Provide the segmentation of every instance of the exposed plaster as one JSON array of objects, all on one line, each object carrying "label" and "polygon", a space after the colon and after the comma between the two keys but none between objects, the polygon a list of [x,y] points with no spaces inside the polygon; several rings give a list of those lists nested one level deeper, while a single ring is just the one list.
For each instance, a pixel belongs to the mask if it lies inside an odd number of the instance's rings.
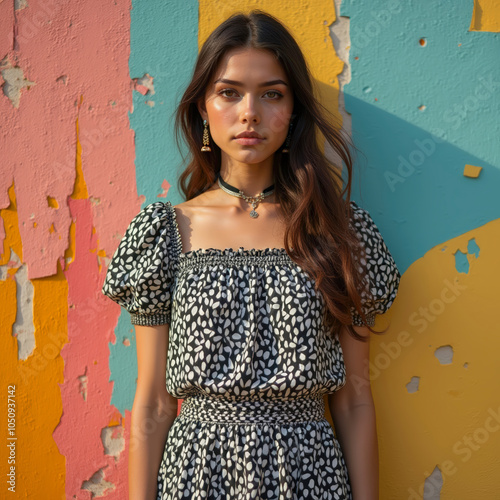
[{"label": "exposed plaster", "polygon": [[134,90],[138,91],[143,95],[149,94],[154,95],[155,93],[153,79],[147,72],[142,77],[133,79]]},{"label": "exposed plaster", "polygon": [[13,335],[17,337],[18,345],[18,359],[25,360],[33,353],[36,346],[33,318],[33,305],[34,291],[32,283],[28,278],[28,272],[27,265],[22,265],[15,274],[16,286],[17,309],[16,316],[16,320],[13,326]]},{"label": "exposed plaster", "polygon": [[85,402],[87,399],[87,386],[88,384],[87,367],[85,367],[85,371],[83,375],[79,376],[78,377],[79,383],[80,381],[79,391]]},{"label": "exposed plaster", "polygon": [[345,107],[343,87],[351,81],[351,67],[349,62],[350,42],[350,19],[344,16],[340,16],[340,12],[341,0],[335,0],[336,21],[330,27],[330,36],[336,53],[339,58],[344,64],[342,72],[338,75],[339,89],[339,111],[342,116],[344,129],[350,132],[352,128],[352,119],[350,114],[346,112]]},{"label": "exposed plaster", "polygon": [[124,428],[120,425],[114,426],[109,426],[102,429],[101,434],[101,439],[106,455],[111,455],[117,460],[119,459],[120,455],[125,448]]},{"label": "exposed plaster", "polygon": [[89,480],[83,482],[81,488],[82,490],[86,490],[92,492],[92,499],[104,496],[111,490],[112,490],[116,487],[111,483],[104,480],[104,468],[99,469],[96,473],[95,472]]},{"label": "exposed plaster", "polygon": [[408,393],[414,393],[418,391],[419,387],[419,385],[420,377],[416,376],[413,376],[408,384],[406,384],[406,388]]},{"label": "exposed plaster", "polygon": [[14,7],[16,11],[24,9],[28,7],[28,1],[26,0],[14,0]]},{"label": "exposed plaster", "polygon": [[439,347],[435,350],[434,354],[439,361],[442,365],[447,364],[451,364],[453,360],[453,354],[454,354],[452,346],[448,345],[447,345]]},{"label": "exposed plaster", "polygon": [[[335,0],[335,6],[336,20],[329,26],[330,36],[335,52],[339,59],[344,63],[342,72],[337,75],[339,88],[338,103],[338,110],[342,118],[342,128],[349,134],[351,134],[352,126],[352,119],[350,114],[346,111],[344,97],[343,86],[350,82],[351,78],[351,70],[349,62],[349,54],[350,36],[349,32],[350,24],[350,19],[344,16],[340,16],[340,10],[341,0]],[[338,155],[327,142],[325,145],[325,153],[332,163],[333,163],[341,166],[342,162]]]},{"label": "exposed plaster", "polygon": [[440,495],[443,484],[443,479],[441,471],[438,466],[436,466],[430,476],[427,477],[425,481],[424,488],[423,500],[440,500]]},{"label": "exposed plaster", "polygon": [[16,319],[12,329],[12,335],[17,338],[18,350],[18,359],[25,360],[34,352],[35,346],[35,339],[33,317],[33,306],[34,290],[33,285],[28,278],[27,266],[21,262],[19,257],[11,248],[9,262],[5,265],[0,267],[0,280],[8,279],[10,275],[16,281]]},{"label": "exposed plaster", "polygon": [[19,108],[21,94],[21,90],[24,88],[30,89],[30,87],[36,83],[28,80],[24,76],[23,69],[17,66],[14,68],[7,57],[0,62],[0,71],[5,82],[2,84],[3,92],[9,99],[15,108]]}]

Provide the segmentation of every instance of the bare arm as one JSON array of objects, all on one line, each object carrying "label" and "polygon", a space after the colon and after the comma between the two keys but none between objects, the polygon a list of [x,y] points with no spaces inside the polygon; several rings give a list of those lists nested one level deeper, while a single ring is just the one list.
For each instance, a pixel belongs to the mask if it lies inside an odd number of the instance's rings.
[{"label": "bare arm", "polygon": [[[343,352],[346,369],[346,385],[328,397],[329,405],[337,436],[344,455],[349,475],[354,500],[379,500],[379,464],[375,409],[371,391],[371,387],[368,373],[369,359],[369,342],[356,341],[346,330],[342,329],[339,338]],[[364,336],[369,336],[371,332],[365,327],[355,327],[357,333]]]},{"label": "bare arm", "polygon": [[157,474],[163,454],[165,441],[169,430],[177,414],[178,400],[170,395],[166,390],[166,369],[169,325],[155,326],[135,326],[136,335],[138,368],[138,375],[137,386],[131,416],[131,423],[129,457],[129,499],[134,500],[156,500]]}]

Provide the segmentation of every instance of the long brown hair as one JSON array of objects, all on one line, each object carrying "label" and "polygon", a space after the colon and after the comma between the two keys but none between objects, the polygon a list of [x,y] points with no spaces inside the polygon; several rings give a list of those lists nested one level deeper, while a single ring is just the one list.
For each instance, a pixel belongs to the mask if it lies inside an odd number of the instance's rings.
[{"label": "long brown hair", "polygon": [[[351,325],[350,307],[354,306],[366,325],[367,320],[361,305],[361,290],[365,289],[369,301],[374,299],[364,281],[366,274],[359,271],[359,264],[365,256],[359,241],[349,224],[351,217],[350,201],[353,163],[349,147],[356,147],[340,126],[333,126],[337,119],[314,97],[313,80],[301,50],[286,28],[274,17],[260,10],[253,10],[248,15],[241,13],[234,14],[215,29],[204,43],[198,56],[191,81],[186,89],[176,112],[176,139],[181,152],[183,139],[187,144],[189,155],[186,167],[179,179],[179,185],[187,201],[209,189],[217,179],[221,161],[220,148],[212,141],[210,153],[201,153],[203,124],[196,103],[203,98],[213,76],[225,54],[230,50],[238,48],[253,48],[267,50],[276,56],[284,69],[294,93],[293,128],[288,154],[283,154],[280,147],[274,155],[274,179],[276,200],[280,205],[285,224],[285,249],[297,264],[315,280],[315,289],[323,296],[325,304],[325,323],[331,334],[345,324],[351,335],[359,340],[368,339],[357,334]],[[322,136],[339,156],[347,169],[347,180],[344,190],[341,169],[326,158],[317,139]],[[368,326],[373,333],[379,333]]]}]

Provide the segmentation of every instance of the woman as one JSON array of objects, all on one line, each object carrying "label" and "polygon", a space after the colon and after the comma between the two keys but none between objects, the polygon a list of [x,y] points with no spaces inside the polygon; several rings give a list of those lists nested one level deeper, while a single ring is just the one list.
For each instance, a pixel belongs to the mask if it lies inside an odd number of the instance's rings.
[{"label": "woman", "polygon": [[[289,32],[274,18],[260,11],[231,16],[210,35],[200,52],[191,81],[177,110],[177,124],[189,147],[191,159],[179,182],[187,200],[179,205],[157,202],[146,206],[131,223],[110,264],[102,292],[129,310],[136,326],[138,381],[132,413],[129,471],[130,499],[205,498],[209,499],[292,498],[369,500],[378,498],[378,456],[374,408],[368,376],[369,337],[375,314],[387,311],[396,296],[400,274],[370,214],[349,200],[352,165],[347,143],[313,95],[312,81],[301,51]],[[340,157],[347,168],[347,182],[343,191],[341,171],[323,155],[316,137],[319,131]],[[337,435],[324,417],[326,393]],[[178,399],[184,400],[178,417]]]}]

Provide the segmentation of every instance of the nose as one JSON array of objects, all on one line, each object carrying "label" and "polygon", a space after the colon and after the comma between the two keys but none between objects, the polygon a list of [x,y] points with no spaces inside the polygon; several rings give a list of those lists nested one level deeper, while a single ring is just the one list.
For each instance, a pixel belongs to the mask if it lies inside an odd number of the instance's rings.
[{"label": "nose", "polygon": [[247,94],[241,101],[240,119],[241,123],[260,123],[260,113],[258,107],[258,103],[256,99],[251,95]]}]

